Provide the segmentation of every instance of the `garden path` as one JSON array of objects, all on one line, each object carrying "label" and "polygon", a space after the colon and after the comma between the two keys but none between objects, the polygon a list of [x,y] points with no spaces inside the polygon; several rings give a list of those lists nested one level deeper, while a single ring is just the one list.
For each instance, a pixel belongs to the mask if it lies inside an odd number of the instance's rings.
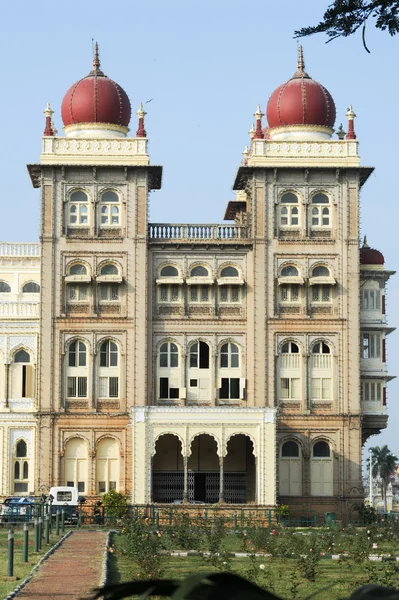
[{"label": "garden path", "polygon": [[77,600],[89,597],[93,590],[100,585],[107,533],[96,531],[74,531],[61,545],[39,568],[32,578],[16,597],[32,600],[43,600],[53,598],[59,600]]}]

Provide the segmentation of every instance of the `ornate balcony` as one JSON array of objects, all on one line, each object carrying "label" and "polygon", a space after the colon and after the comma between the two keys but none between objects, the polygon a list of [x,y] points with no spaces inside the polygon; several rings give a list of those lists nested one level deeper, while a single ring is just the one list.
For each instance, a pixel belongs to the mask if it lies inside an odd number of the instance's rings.
[{"label": "ornate balcony", "polygon": [[158,223],[150,223],[148,226],[148,235],[149,241],[153,243],[162,242],[162,243],[169,242],[174,243],[179,242],[202,243],[200,242],[236,243],[241,240],[242,241],[248,242],[251,236],[250,227],[233,224],[228,225],[222,224],[180,224]]},{"label": "ornate balcony", "polygon": [[40,243],[16,243],[0,242],[0,257],[40,257]]},{"label": "ornate balcony", "polygon": [[38,319],[40,312],[40,302],[0,302],[0,318],[13,319]]}]

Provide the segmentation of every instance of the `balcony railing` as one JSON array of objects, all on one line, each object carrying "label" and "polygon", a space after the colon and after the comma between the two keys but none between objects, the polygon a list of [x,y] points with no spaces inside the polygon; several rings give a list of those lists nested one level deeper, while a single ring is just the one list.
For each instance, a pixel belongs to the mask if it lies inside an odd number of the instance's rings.
[{"label": "balcony railing", "polygon": [[241,239],[247,239],[251,236],[249,227],[240,225],[198,224],[178,224],[156,223],[150,223],[148,227],[148,235],[151,240],[168,240],[172,241],[177,240],[187,241],[218,240],[225,240],[229,241]]},{"label": "balcony railing", "polygon": [[313,354],[311,357],[311,368],[316,369],[320,369],[327,370],[331,369],[332,363],[332,356],[328,354]]},{"label": "balcony railing", "polygon": [[39,318],[39,308],[40,304],[37,302],[0,302],[0,318],[4,317],[11,318]]},{"label": "balcony railing", "polygon": [[0,242],[0,256],[17,257],[40,257],[40,243],[14,243]]}]

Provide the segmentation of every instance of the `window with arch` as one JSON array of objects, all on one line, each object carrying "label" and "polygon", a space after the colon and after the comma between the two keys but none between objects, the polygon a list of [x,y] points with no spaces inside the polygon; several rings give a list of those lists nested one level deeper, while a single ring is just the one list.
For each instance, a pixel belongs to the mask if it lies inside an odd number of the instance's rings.
[{"label": "window with arch", "polygon": [[312,303],[331,303],[332,299],[332,284],[334,280],[331,276],[330,270],[326,266],[320,265],[312,269],[310,281],[311,289],[311,299]]},{"label": "window with arch", "polygon": [[[222,267],[218,281],[219,287],[219,300],[221,304],[231,303],[241,303],[241,286],[239,270],[233,266],[227,266],[223,268]],[[236,278],[237,283],[234,282]]]},{"label": "window with arch", "polygon": [[312,197],[311,202],[311,224],[312,228],[330,228],[331,224],[330,199],[326,194],[322,193],[317,193]]},{"label": "window with arch", "polygon": [[[158,296],[159,303],[171,303],[180,302],[181,296],[181,287],[182,279],[180,282],[180,274],[177,268],[171,265],[167,265],[161,268],[160,273]],[[170,278],[170,283],[168,282],[168,278]]]},{"label": "window with arch", "polygon": [[67,374],[67,398],[87,398],[88,392],[88,372],[87,349],[85,342],[78,340],[74,340],[69,344],[67,352],[67,366],[66,370]]},{"label": "window with arch", "polygon": [[279,360],[279,391],[281,400],[299,400],[301,396],[301,391],[300,352],[298,344],[292,341],[287,341],[281,345]]},{"label": "window with arch", "polygon": [[34,282],[27,282],[29,283],[25,283],[22,288],[22,293],[40,293],[40,286],[38,283]]},{"label": "window with arch", "polygon": [[188,385],[188,399],[193,400],[210,399],[211,380],[210,377],[210,349],[208,344],[203,341],[193,343],[190,347],[189,351],[188,374],[187,372]]},{"label": "window with arch", "polygon": [[76,263],[71,265],[68,271],[68,275],[71,281],[66,280],[68,284],[67,289],[67,299],[68,303],[88,303],[89,287],[87,281],[82,281],[82,279],[89,279],[87,268],[86,266],[80,263]]},{"label": "window with arch", "polygon": [[205,280],[209,279],[209,272],[207,268],[203,266],[199,265],[194,267],[190,270],[190,279],[186,280],[189,285],[189,303],[208,303],[210,300],[210,295],[211,289],[210,284],[205,282],[204,279],[205,277]]},{"label": "window with arch", "polygon": [[119,351],[118,346],[114,341],[106,340],[100,345],[99,356],[99,398],[119,398]]},{"label": "window with arch", "polygon": [[299,199],[297,195],[291,192],[287,192],[282,195],[280,199],[280,226],[284,228],[291,227],[296,229],[299,225]]},{"label": "window with arch", "polygon": [[28,448],[27,443],[24,439],[20,439],[15,445],[13,459],[13,489],[14,493],[23,493],[28,491],[29,479],[29,465]]},{"label": "window with arch", "polygon": [[106,264],[100,269],[99,286],[100,292],[99,296],[100,302],[119,302],[120,298],[120,281],[110,281],[104,278],[112,277],[111,278],[120,279],[119,269],[116,265],[112,264]]},{"label": "window with arch", "polygon": [[366,311],[376,311],[381,312],[381,291],[377,283],[373,290],[368,287],[360,289],[360,309]]},{"label": "window with arch", "polygon": [[113,489],[118,490],[119,484],[119,446],[117,441],[112,438],[103,438],[98,442],[96,453],[96,485],[97,493],[102,494],[108,492]]},{"label": "window with arch", "polygon": [[159,365],[158,369],[159,377],[159,398],[164,399],[174,399],[179,398],[180,378],[181,380],[180,372],[177,370],[179,366],[179,351],[177,345],[172,341],[162,343],[159,349]]},{"label": "window with arch", "polygon": [[281,445],[279,467],[279,493],[283,496],[300,496],[302,493],[302,454],[299,444],[294,441],[290,440],[285,442]]},{"label": "window with arch", "polygon": [[245,382],[240,376],[241,375],[240,360],[240,353],[238,345],[232,342],[229,342],[222,345],[220,349],[220,369],[221,383],[219,393],[219,399],[238,399],[243,398]]},{"label": "window with arch", "polygon": [[87,441],[81,438],[74,438],[69,440],[66,444],[64,456],[64,469],[65,485],[69,487],[77,487],[79,493],[87,493],[88,489],[89,458]]},{"label": "window with arch", "polygon": [[35,374],[34,367],[31,362],[31,356],[26,350],[22,349],[14,354],[11,366],[11,398],[33,398],[34,396]]},{"label": "window with arch", "polygon": [[1,281],[0,282],[0,293],[9,293],[11,292],[11,288],[9,284],[7,282]]},{"label": "window with arch", "polygon": [[68,225],[73,227],[75,226],[82,227],[88,226],[89,222],[89,200],[87,194],[82,190],[77,190],[72,193],[69,198],[68,211]]},{"label": "window with arch", "polygon": [[[303,282],[302,278],[300,278],[298,268],[293,265],[287,265],[281,269],[280,274],[279,280],[280,294],[280,303],[298,303],[300,300],[300,281]],[[292,281],[291,283],[290,278]]]},{"label": "window with arch", "polygon": [[311,470],[311,496],[333,496],[333,465],[330,445],[325,441],[317,441],[312,447]]},{"label": "window with arch", "polygon": [[330,401],[332,397],[332,360],[331,347],[326,343],[321,341],[314,344],[312,348],[310,363],[311,401],[318,400]]},{"label": "window with arch", "polygon": [[105,191],[101,196],[99,205],[100,215],[100,227],[118,227],[120,224],[120,214],[119,197],[115,192],[111,191]]}]

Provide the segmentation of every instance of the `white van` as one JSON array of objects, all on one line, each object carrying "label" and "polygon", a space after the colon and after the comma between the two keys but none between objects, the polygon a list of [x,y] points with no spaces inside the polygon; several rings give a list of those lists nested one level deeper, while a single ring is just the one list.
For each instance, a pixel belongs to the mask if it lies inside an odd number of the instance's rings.
[{"label": "white van", "polygon": [[77,522],[79,511],[78,506],[84,502],[85,498],[79,495],[77,487],[59,486],[55,487],[51,487],[50,490],[49,495],[53,497],[51,504],[51,512],[52,516],[56,515],[57,511],[64,510],[65,520],[73,523]]}]

